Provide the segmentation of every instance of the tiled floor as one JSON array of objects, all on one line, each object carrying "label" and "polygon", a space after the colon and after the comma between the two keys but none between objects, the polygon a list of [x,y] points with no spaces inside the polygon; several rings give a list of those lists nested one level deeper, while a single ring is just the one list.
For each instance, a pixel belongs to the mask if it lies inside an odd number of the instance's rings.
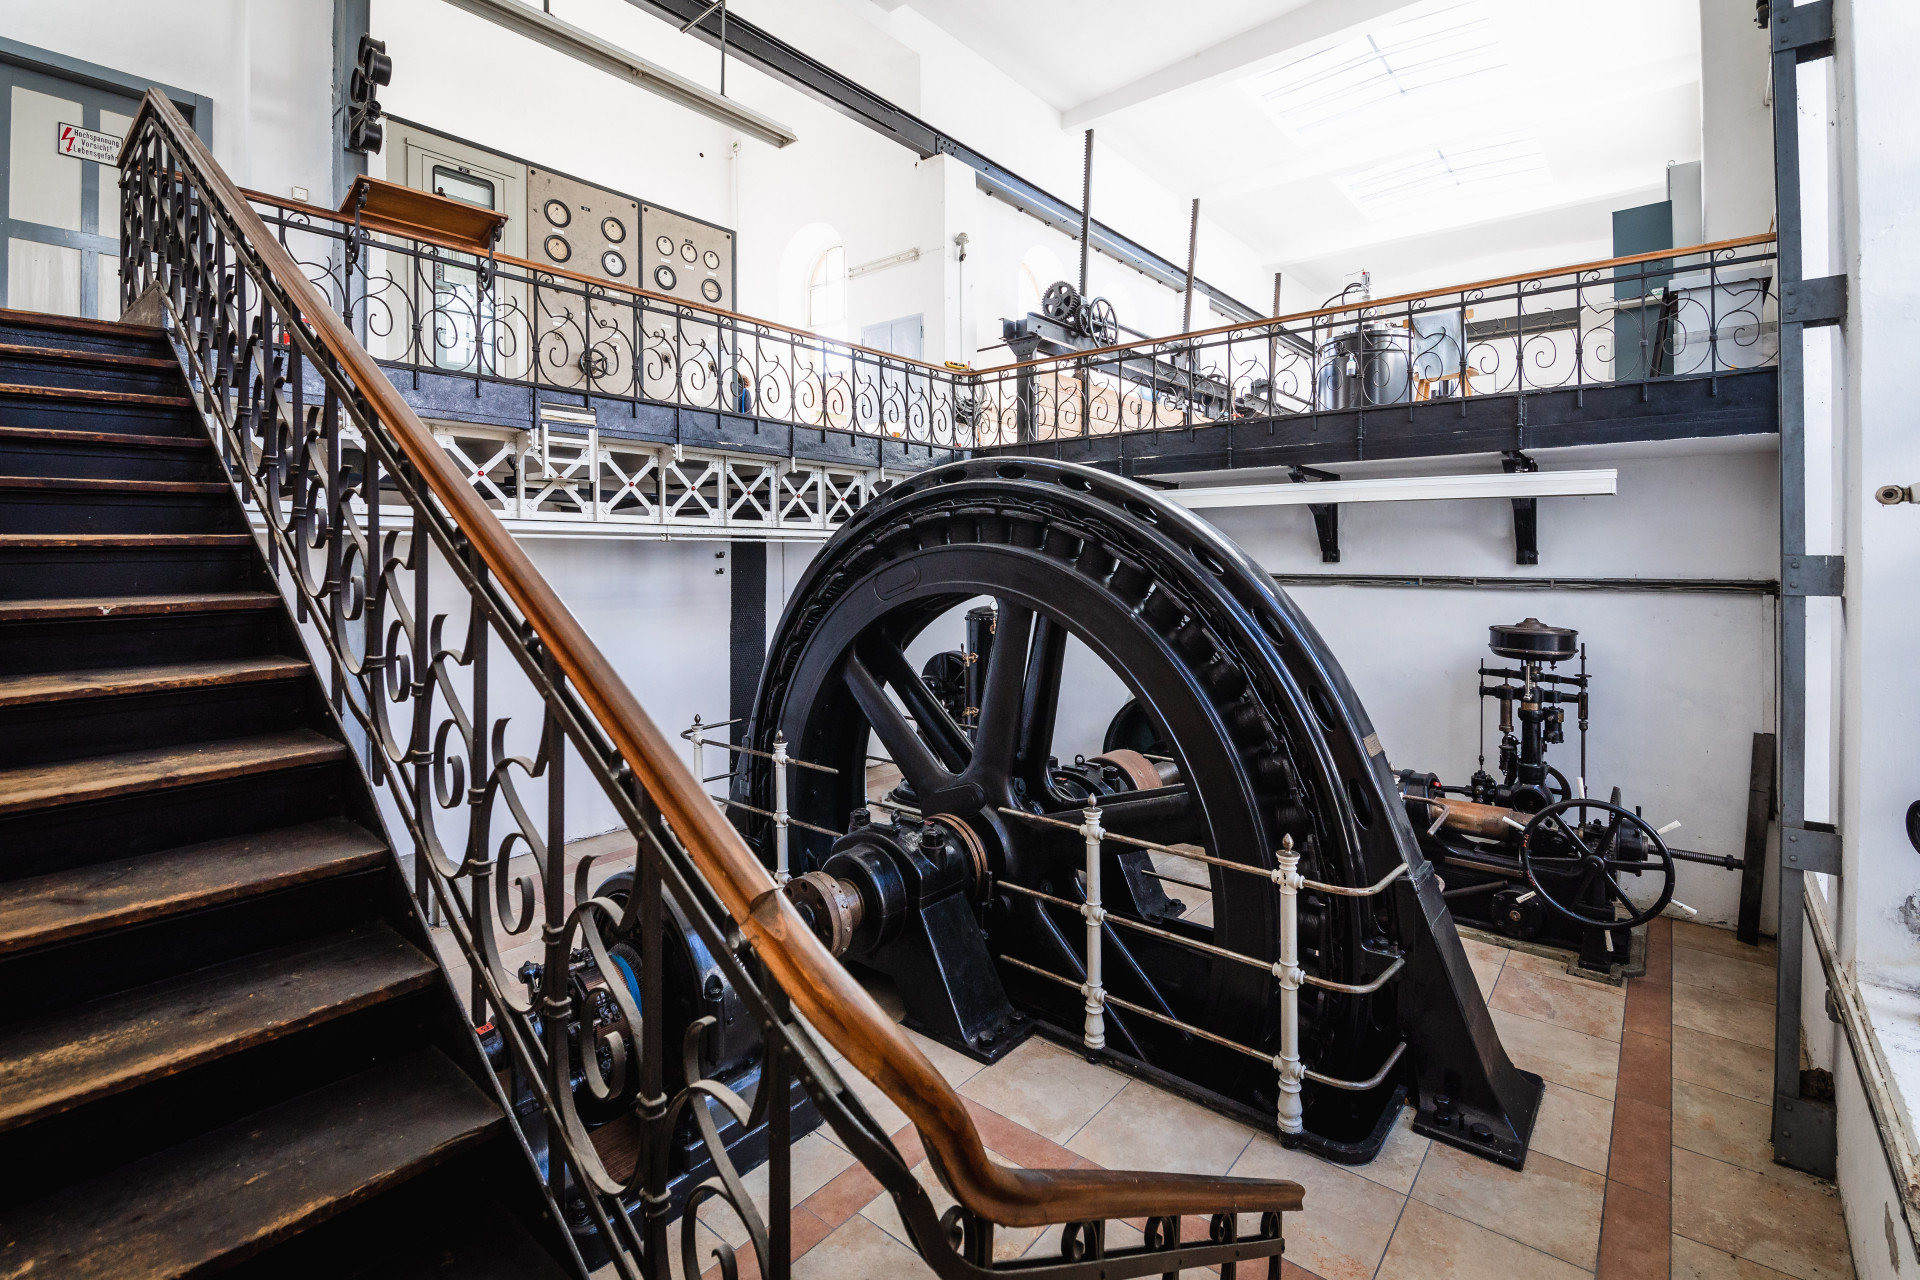
[{"label": "tiled floor", "polygon": [[[1769,1139],[1773,948],[1749,949],[1724,931],[1661,920],[1652,925],[1647,975],[1620,989],[1569,976],[1562,964],[1468,939],[1466,948],[1507,1050],[1519,1066],[1541,1073],[1548,1085],[1525,1170],[1515,1173],[1412,1134],[1406,1113],[1381,1156],[1366,1167],[1337,1166],[1280,1146],[1277,1140],[1036,1038],[989,1068],[916,1036],[922,1048],[965,1098],[989,1148],[1002,1162],[1029,1167],[1092,1165],[1290,1177],[1305,1186],[1305,1210],[1287,1218],[1288,1276],[1301,1280],[1556,1280],[1563,1278],[1713,1280],[1847,1280],[1854,1272],[1834,1187],[1771,1163]],[[905,1229],[878,1184],[824,1129],[793,1148],[795,1280],[902,1280],[931,1273],[907,1245]],[[871,1085],[850,1079],[944,1210],[947,1203],[903,1114]],[[702,1210],[702,1261],[714,1277],[713,1245],[745,1243],[745,1233],[731,1211],[712,1203]],[[1000,1233],[999,1256],[1045,1256],[1059,1247],[1057,1230]],[[764,1205],[765,1170],[746,1179]],[[739,1260],[743,1277],[757,1274],[749,1249]]]}]

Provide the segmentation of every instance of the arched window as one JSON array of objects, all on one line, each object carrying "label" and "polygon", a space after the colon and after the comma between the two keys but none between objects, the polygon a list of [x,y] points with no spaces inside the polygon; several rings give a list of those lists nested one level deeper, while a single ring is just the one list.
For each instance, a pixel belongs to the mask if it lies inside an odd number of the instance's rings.
[{"label": "arched window", "polygon": [[807,285],[807,322],[809,328],[830,336],[841,336],[846,323],[846,296],[847,274],[844,246],[836,242],[826,247],[816,258],[809,273]]}]

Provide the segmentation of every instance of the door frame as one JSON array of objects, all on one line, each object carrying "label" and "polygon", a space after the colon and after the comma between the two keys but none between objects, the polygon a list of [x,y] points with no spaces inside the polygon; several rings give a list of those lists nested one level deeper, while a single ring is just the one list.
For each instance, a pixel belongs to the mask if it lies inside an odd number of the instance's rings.
[{"label": "door frame", "polygon": [[[122,94],[138,99],[150,88],[158,89],[180,108],[199,137],[212,147],[212,99],[160,82],[123,73],[59,53],[0,37],[0,63],[85,87]],[[0,197],[7,191],[12,158],[8,147],[0,147]],[[0,297],[11,297],[6,288],[7,265],[0,255]],[[82,310],[86,308],[87,287],[84,274],[82,282]]]}]

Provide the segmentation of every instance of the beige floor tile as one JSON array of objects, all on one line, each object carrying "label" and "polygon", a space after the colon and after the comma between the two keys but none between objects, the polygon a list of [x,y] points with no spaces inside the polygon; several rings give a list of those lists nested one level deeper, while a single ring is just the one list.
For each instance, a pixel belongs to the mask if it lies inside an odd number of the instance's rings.
[{"label": "beige floor tile", "polygon": [[1675,984],[1702,988],[1771,1006],[1775,1004],[1776,970],[1770,966],[1677,946],[1672,952],[1672,977]]},{"label": "beige floor tile", "polygon": [[914,1252],[858,1213],[793,1263],[792,1280],[907,1280],[911,1277],[932,1276],[932,1271]]},{"label": "beige floor tile", "polygon": [[1683,1149],[1674,1152],[1672,1226],[1675,1233],[1802,1280],[1850,1280],[1853,1275],[1848,1239],[1837,1193],[1828,1185],[1802,1175],[1791,1179],[1764,1175]]},{"label": "beige floor tile", "polygon": [[1589,1272],[1413,1199],[1407,1203],[1376,1280],[1588,1280]]},{"label": "beige floor tile", "polygon": [[[902,1244],[911,1246],[910,1235],[891,1195],[883,1193],[862,1209],[861,1215]],[[1021,1256],[1041,1233],[1042,1228],[1015,1228],[997,1227],[994,1236],[994,1252],[997,1260],[1010,1260]],[[941,1184],[928,1162],[923,1161],[912,1170],[916,1178],[927,1192],[936,1216],[942,1214],[956,1202]],[[989,1150],[990,1156],[1002,1163],[1013,1163]]]},{"label": "beige floor tile", "polygon": [[1707,1086],[1751,1101],[1770,1104],[1772,1096],[1772,1046],[1762,1047],[1745,1044],[1676,1025],[1672,1030],[1672,1074],[1674,1079]]},{"label": "beige floor tile", "polygon": [[[853,1157],[828,1139],[824,1127],[793,1144],[790,1157],[791,1203],[797,1205],[855,1162]],[[748,1240],[749,1234],[742,1219],[730,1207],[718,1201],[709,1200],[701,1206],[700,1221],[737,1249]],[[770,1221],[768,1199],[769,1169],[762,1164],[741,1179],[764,1223]]]},{"label": "beige floor tile", "polygon": [[1256,1137],[1230,1172],[1235,1176],[1293,1179],[1304,1188],[1304,1210],[1286,1216],[1284,1224],[1288,1259],[1325,1280],[1369,1280],[1380,1263],[1405,1203],[1402,1195],[1358,1175],[1356,1171],[1320,1160],[1303,1151],[1285,1149],[1276,1139],[1263,1135]]},{"label": "beige floor tile", "polygon": [[1671,1241],[1671,1280],[1790,1280],[1784,1273],[1735,1257],[1720,1250],[1676,1234]]},{"label": "beige floor tile", "polygon": [[971,1077],[959,1090],[962,1094],[1053,1141],[1063,1144],[1129,1083],[1125,1077],[1035,1036],[998,1062]]},{"label": "beige floor tile", "polygon": [[1531,1150],[1604,1175],[1607,1171],[1613,1112],[1611,1101],[1549,1082],[1546,1086],[1531,1141]]},{"label": "beige floor tile", "polygon": [[1495,1009],[1490,1015],[1511,1060],[1522,1069],[1533,1071],[1548,1080],[1591,1095],[1611,1100],[1616,1090],[1619,1055],[1618,1043],[1545,1022]]},{"label": "beige floor tile", "polygon": [[1507,948],[1469,938],[1462,938],[1461,943],[1474,973],[1483,998],[1491,997],[1497,979],[1511,951]]},{"label": "beige floor tile", "polygon": [[1131,1081],[1065,1144],[1068,1149],[1105,1167],[1215,1174],[1224,1173],[1238,1159],[1254,1135],[1248,1127],[1140,1081]]},{"label": "beige floor tile", "polygon": [[1590,1271],[1596,1264],[1606,1181],[1604,1176],[1535,1151],[1530,1154],[1524,1171],[1515,1171],[1438,1142],[1427,1155],[1411,1197]]},{"label": "beige floor tile", "polygon": [[1773,969],[1777,958],[1777,944],[1773,938],[1763,938],[1757,947],[1740,942],[1732,930],[1676,920],[1672,922],[1672,946],[1707,952]]},{"label": "beige floor tile", "polygon": [[[695,1224],[697,1268],[693,1274],[697,1277],[716,1264],[715,1253],[723,1247],[721,1239],[701,1221]],[[669,1252],[669,1269],[672,1280],[686,1280],[686,1273],[682,1264],[682,1219],[675,1218],[668,1226]],[[617,1275],[617,1271],[609,1265],[608,1275]]]},{"label": "beige floor tile", "polygon": [[1381,1151],[1373,1161],[1363,1165],[1345,1166],[1361,1176],[1391,1189],[1403,1196],[1409,1192],[1432,1140],[1413,1132],[1412,1125],[1414,1114],[1412,1107],[1403,1107]]},{"label": "beige floor tile", "polygon": [[1773,1042],[1774,1014],[1773,1006],[1701,988],[1676,983],[1672,990],[1672,1022],[1675,1027],[1686,1027],[1761,1048],[1770,1048]]},{"label": "beige floor tile", "polygon": [[977,1074],[986,1065],[907,1027],[907,1033],[910,1038],[948,1082],[956,1087]]},{"label": "beige floor tile", "polygon": [[1673,1086],[1672,1144],[1766,1175],[1798,1176],[1773,1162],[1770,1138],[1772,1112],[1768,1105],[1736,1097],[1696,1083],[1676,1081]]},{"label": "beige floor tile", "polygon": [[1565,975],[1564,966],[1529,954],[1515,952],[1503,967],[1489,1003],[1491,1008],[1558,1025],[1593,1037],[1619,1042],[1625,1011],[1624,990]]},{"label": "beige floor tile", "polygon": [[[905,1114],[874,1084],[844,1061],[837,1064],[835,1069],[868,1110],[882,1131],[891,1135],[908,1122]],[[831,1141],[838,1141],[830,1129],[824,1127],[819,1131]]]}]

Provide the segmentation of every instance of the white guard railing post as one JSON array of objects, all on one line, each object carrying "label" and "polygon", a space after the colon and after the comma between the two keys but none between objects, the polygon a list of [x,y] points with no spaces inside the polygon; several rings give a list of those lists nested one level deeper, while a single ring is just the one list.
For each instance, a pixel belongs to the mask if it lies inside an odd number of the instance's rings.
[{"label": "white guard railing post", "polygon": [[705,743],[702,735],[703,723],[702,717],[697,713],[687,734],[690,745],[693,772],[696,779],[702,780],[701,784],[704,789],[704,749]]},{"label": "white guard railing post", "polygon": [[1279,959],[1275,968],[1281,991],[1280,1054],[1273,1060],[1278,1074],[1277,1125],[1282,1135],[1303,1133],[1302,1066],[1299,1045],[1299,994],[1302,978],[1298,952],[1298,894],[1302,883],[1298,857],[1291,836],[1285,836],[1276,855],[1277,865],[1273,878],[1280,895],[1280,938]]},{"label": "white guard railing post", "polygon": [[1104,1017],[1105,992],[1102,983],[1103,926],[1106,914],[1102,904],[1100,871],[1102,842],[1104,835],[1097,798],[1089,796],[1080,831],[1085,841],[1086,855],[1086,901],[1082,909],[1086,922],[1086,963],[1084,1044],[1090,1059],[1105,1047]]},{"label": "white guard railing post", "polygon": [[790,879],[789,862],[789,819],[788,814],[789,760],[786,741],[782,732],[776,731],[773,741],[772,754],[775,798],[774,817],[776,832],[776,859],[775,878],[777,883],[784,884]]}]

